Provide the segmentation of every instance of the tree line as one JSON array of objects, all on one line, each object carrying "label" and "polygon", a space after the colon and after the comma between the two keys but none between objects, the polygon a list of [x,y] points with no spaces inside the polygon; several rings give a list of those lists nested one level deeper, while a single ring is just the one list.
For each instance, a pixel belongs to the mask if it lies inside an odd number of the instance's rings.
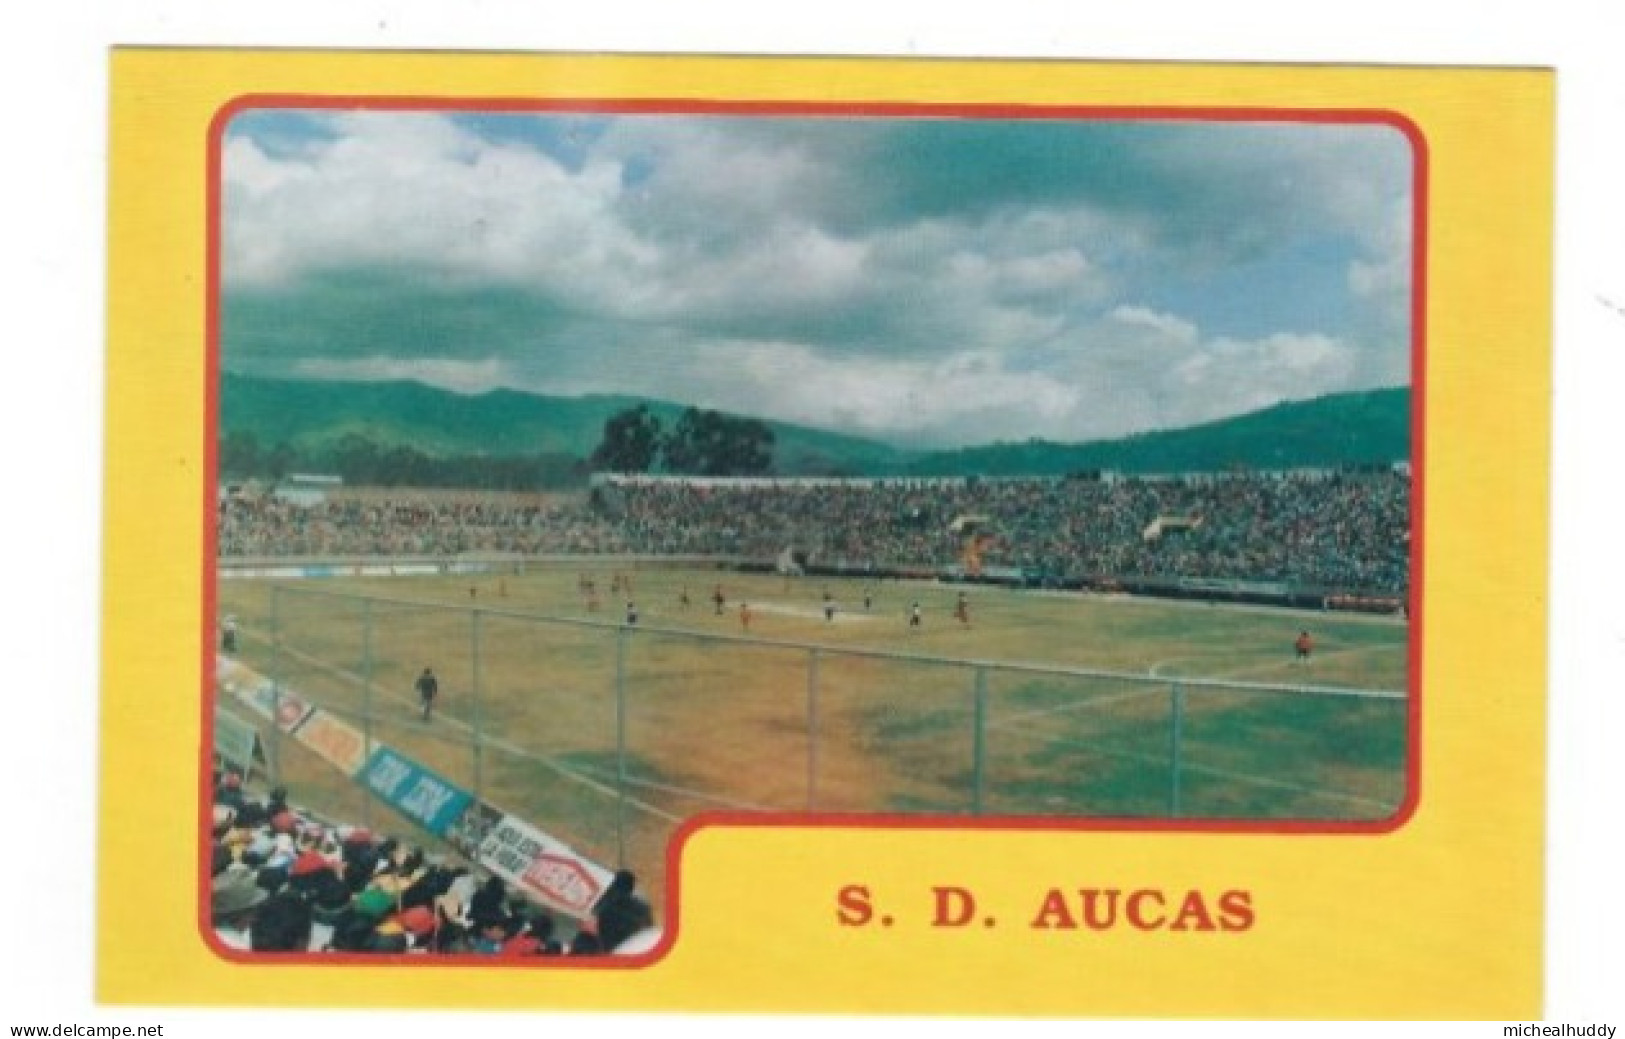
[{"label": "tree line", "polygon": [[348,486],[419,487],[506,490],[557,489],[584,485],[589,470],[580,458],[564,453],[504,456],[465,455],[435,456],[402,444],[381,444],[361,434],[347,433],[333,440],[314,445],[279,442],[266,447],[250,432],[232,431],[220,440],[218,469],[223,479],[277,481],[296,471],[339,476]]}]

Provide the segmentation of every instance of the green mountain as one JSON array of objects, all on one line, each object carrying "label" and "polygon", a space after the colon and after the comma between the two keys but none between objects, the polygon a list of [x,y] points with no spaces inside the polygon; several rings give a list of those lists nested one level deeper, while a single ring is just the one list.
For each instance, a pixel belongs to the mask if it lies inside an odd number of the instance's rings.
[{"label": "green mountain", "polygon": [[1002,443],[931,454],[910,464],[907,471],[921,475],[1056,475],[1097,469],[1147,473],[1220,471],[1240,467],[1260,470],[1388,463],[1411,459],[1411,391],[1406,387],[1322,396],[1311,400],[1284,402],[1262,410],[1188,428],[1140,434],[1116,440],[1069,445],[1036,439],[1018,443]]},{"label": "green mountain", "polygon": [[[781,475],[1056,475],[1098,469],[1138,472],[1214,471],[1237,467],[1267,469],[1384,463],[1411,458],[1411,390],[1394,388],[1282,403],[1253,413],[1188,428],[1080,444],[1033,440],[935,452],[910,452],[878,441],[784,423],[768,422],[776,436],[775,471]],[[285,443],[303,452],[317,453],[349,434],[359,434],[383,448],[406,446],[430,456],[508,458],[549,454],[586,458],[600,442],[605,421],[618,412],[644,403],[671,430],[685,405],[624,396],[551,397],[506,390],[468,396],[412,382],[337,382],[273,380],[227,373],[222,378],[220,401],[221,435],[248,434],[264,447]]]},{"label": "green mountain", "polygon": [[[385,447],[403,445],[435,457],[471,456],[500,457],[548,454],[588,457],[601,441],[605,421],[618,412],[645,403],[669,431],[686,407],[675,403],[622,396],[550,397],[504,389],[470,396],[407,381],[361,382],[273,380],[227,373],[222,376],[220,396],[221,435],[250,434],[264,447],[284,443],[306,452],[317,452],[354,433]],[[786,423],[768,422],[776,437],[776,460],[779,473],[856,475],[902,464],[910,456],[884,443]]]}]

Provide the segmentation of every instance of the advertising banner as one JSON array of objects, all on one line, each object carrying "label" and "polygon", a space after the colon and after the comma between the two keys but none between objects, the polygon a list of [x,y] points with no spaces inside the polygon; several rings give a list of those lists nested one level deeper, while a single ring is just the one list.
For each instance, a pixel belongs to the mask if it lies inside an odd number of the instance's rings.
[{"label": "advertising banner", "polygon": [[478,862],[522,890],[527,897],[579,919],[589,917],[593,906],[614,877],[609,870],[584,858],[565,844],[513,816],[506,816],[486,836],[479,849]]},{"label": "advertising banner", "polygon": [[461,854],[473,860],[477,860],[480,848],[485,839],[501,822],[506,816],[503,810],[482,800],[475,800],[444,836],[447,842]]},{"label": "advertising banner", "polygon": [[256,677],[257,681],[236,689],[237,698],[261,716],[271,720],[284,732],[292,732],[312,712],[313,706],[301,696],[284,687],[279,691],[271,680]]},{"label": "advertising banner", "polygon": [[214,713],[213,748],[224,762],[235,767],[245,774],[253,767],[258,740],[257,728],[217,708]]},{"label": "advertising banner", "polygon": [[365,734],[353,725],[322,709],[315,709],[299,728],[294,738],[349,776],[354,776],[366,761],[369,750]]},{"label": "advertising banner", "polygon": [[397,810],[436,836],[442,836],[463,814],[473,800],[472,795],[430,770],[386,747],[379,747],[372,754],[360,779],[365,786]]}]

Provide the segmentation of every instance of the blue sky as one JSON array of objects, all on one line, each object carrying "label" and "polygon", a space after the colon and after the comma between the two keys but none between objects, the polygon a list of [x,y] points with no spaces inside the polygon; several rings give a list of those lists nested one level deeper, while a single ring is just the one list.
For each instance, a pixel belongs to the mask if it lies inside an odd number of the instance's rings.
[{"label": "blue sky", "polygon": [[632,393],[933,447],[1038,436],[1076,441],[1192,424],[1292,399],[1409,382],[1412,158],[1407,138],[1387,125],[642,115],[248,111],[234,118],[224,140],[222,361],[227,370],[286,377],[337,379],[409,378],[468,393],[503,387],[553,394]]}]

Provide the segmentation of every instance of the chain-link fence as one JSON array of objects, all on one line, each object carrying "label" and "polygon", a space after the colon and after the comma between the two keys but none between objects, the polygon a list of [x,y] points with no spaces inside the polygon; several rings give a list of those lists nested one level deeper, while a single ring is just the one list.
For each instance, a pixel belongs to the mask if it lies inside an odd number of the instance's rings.
[{"label": "chain-link fence", "polygon": [[[404,805],[376,780],[379,747],[479,804],[523,818],[605,865],[635,869],[658,892],[667,841],[680,823],[706,810],[1123,818],[1375,821],[1392,815],[1405,797],[1408,701],[1403,692],[1149,676],[823,645],[629,624],[620,615],[565,619],[469,605],[423,603],[272,584],[239,616],[243,631],[238,660],[268,678],[276,711],[297,725],[268,726],[268,768],[293,796],[332,814],[390,826],[389,811],[440,838],[454,839],[422,805]],[[414,683],[431,668],[441,690],[426,719]],[[362,735],[345,744],[323,729]]]}]

